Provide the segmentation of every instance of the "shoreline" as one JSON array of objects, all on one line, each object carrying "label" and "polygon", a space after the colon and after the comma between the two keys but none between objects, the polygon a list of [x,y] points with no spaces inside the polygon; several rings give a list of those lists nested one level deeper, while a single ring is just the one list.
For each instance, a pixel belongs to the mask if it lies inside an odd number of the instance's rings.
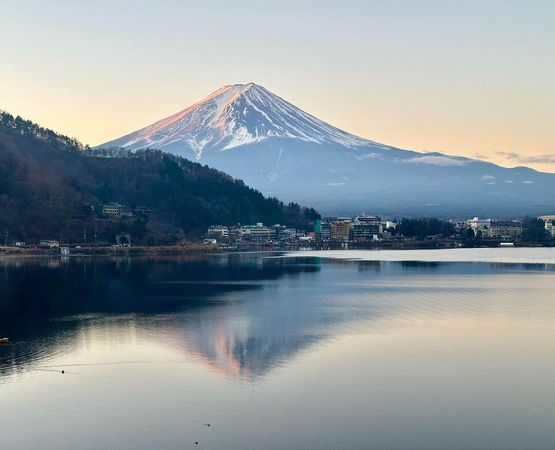
[{"label": "shoreline", "polygon": [[81,256],[86,257],[124,255],[173,255],[196,254],[215,252],[221,250],[216,246],[212,245],[189,243],[165,246],[137,246],[125,247],[105,246],[89,247],[81,246],[80,248],[74,247],[68,247],[71,252],[67,255],[62,254],[61,250],[64,246],[54,248],[34,247],[0,247],[0,257],[54,257]]},{"label": "shoreline", "polygon": [[376,262],[409,263],[421,262],[426,263],[474,263],[544,265],[555,266],[555,249],[551,247],[498,247],[493,248],[416,249],[394,250],[389,249],[375,250],[328,250],[285,253],[282,257],[287,258],[305,257],[309,258],[314,257],[339,261]]},{"label": "shoreline", "polygon": [[[383,245],[370,245],[366,246],[354,245],[345,248],[340,245],[316,245],[304,247],[298,246],[259,246],[223,247],[216,244],[190,243],[151,246],[143,245],[126,247],[106,246],[87,247],[89,246],[71,247],[60,246],[60,248],[0,246],[0,259],[25,258],[58,257],[62,258],[73,257],[149,256],[193,256],[211,254],[242,253],[255,252],[268,253],[279,252],[288,254],[294,252],[302,253],[335,254],[346,254],[350,252],[362,253],[367,252],[374,254],[384,252],[417,254],[422,251],[441,252],[450,251],[454,253],[463,250],[487,250],[494,251],[512,249],[544,249],[553,248],[553,246],[533,242],[507,246],[499,245],[485,245],[465,246],[454,242],[447,246],[445,242],[415,241],[394,245],[387,243]],[[69,248],[69,254],[63,254],[61,248]]]}]

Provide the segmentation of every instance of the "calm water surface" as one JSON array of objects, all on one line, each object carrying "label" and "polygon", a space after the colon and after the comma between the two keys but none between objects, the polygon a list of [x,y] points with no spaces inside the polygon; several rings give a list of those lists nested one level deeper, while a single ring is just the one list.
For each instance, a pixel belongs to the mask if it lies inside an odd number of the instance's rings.
[{"label": "calm water surface", "polygon": [[0,347],[0,448],[13,449],[153,449],[410,449],[555,449],[555,266],[544,264],[518,264],[455,262],[347,261],[311,257],[277,258],[262,254],[235,254],[189,259],[177,258],[57,259],[0,261],[0,336],[11,336],[12,344]]}]

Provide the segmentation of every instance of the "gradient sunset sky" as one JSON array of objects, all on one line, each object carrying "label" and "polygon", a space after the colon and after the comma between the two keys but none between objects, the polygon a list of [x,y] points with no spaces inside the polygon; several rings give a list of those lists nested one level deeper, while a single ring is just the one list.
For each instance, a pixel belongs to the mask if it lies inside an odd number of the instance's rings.
[{"label": "gradient sunset sky", "polygon": [[345,130],[370,139],[403,148],[477,157],[510,166],[527,165],[555,173],[555,3],[551,0],[518,1],[506,0],[463,0],[267,1],[78,1],[1,0],[0,5],[0,109],[20,115],[92,145],[121,136],[185,108],[225,84],[256,82],[306,111]]}]

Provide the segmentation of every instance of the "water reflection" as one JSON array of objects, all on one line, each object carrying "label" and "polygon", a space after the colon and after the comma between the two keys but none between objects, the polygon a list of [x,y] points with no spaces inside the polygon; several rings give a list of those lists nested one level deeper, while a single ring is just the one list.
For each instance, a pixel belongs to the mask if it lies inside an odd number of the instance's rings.
[{"label": "water reflection", "polygon": [[[185,352],[203,357],[213,365],[222,366],[224,372],[252,377],[263,373],[284,355],[303,347],[313,339],[303,334],[291,336],[291,327],[282,327],[283,314],[273,315],[273,306],[250,305],[253,309],[246,318],[240,304],[256,296],[248,295],[249,291],[273,290],[272,283],[279,279],[294,279],[304,274],[309,275],[320,270],[317,264],[292,264],[290,260],[264,258],[256,254],[236,254],[197,258],[167,258],[145,259],[137,258],[4,260],[0,286],[0,334],[10,336],[13,343],[0,349],[0,374],[10,374],[42,363],[47,359],[71,347],[84,328],[102,326],[109,318],[122,317],[111,334],[121,337],[127,331],[122,327],[131,325],[153,339],[162,336]],[[292,320],[291,325],[300,326],[297,320]]]},{"label": "water reflection", "polygon": [[[460,286],[452,282],[462,275],[505,273],[539,269],[525,265],[514,265],[437,263],[321,260],[317,258],[269,258],[264,254],[222,254],[199,258],[76,258],[4,261],[0,285],[0,334],[12,337],[13,344],[0,348],[0,377],[39,368],[58,355],[72,352],[78,345],[88,345],[101,334],[107,342],[147,340],[165,348],[172,348],[188,358],[192,358],[214,372],[229,377],[256,380],[308,348],[327,338],[346,333],[364,319],[366,327],[386,317],[393,318],[410,310],[417,314],[453,307],[462,314],[482,311],[493,306],[480,301],[479,295],[492,287],[476,283]],[[431,289],[428,276],[442,275]],[[464,303],[450,304],[463,298]]]},{"label": "water reflection", "polygon": [[11,260],[0,266],[0,335],[11,335],[14,345],[0,347],[0,446],[12,449],[81,448],[86,441],[96,448],[198,448],[227,448],[231,449],[336,448],[518,449],[555,447],[552,418],[555,413],[552,384],[555,368],[551,356],[555,350],[555,304],[553,300],[554,270],[548,266],[465,263],[339,262],[308,257],[292,259],[269,258],[259,254],[188,258]]}]

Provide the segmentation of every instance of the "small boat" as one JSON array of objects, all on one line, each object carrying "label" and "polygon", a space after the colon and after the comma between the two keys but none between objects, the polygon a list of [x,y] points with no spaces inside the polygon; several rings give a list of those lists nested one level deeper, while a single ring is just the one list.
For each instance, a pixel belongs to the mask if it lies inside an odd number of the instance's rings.
[{"label": "small boat", "polygon": [[5,337],[4,338],[0,338],[0,345],[2,345],[9,344],[10,340],[9,338]]}]

